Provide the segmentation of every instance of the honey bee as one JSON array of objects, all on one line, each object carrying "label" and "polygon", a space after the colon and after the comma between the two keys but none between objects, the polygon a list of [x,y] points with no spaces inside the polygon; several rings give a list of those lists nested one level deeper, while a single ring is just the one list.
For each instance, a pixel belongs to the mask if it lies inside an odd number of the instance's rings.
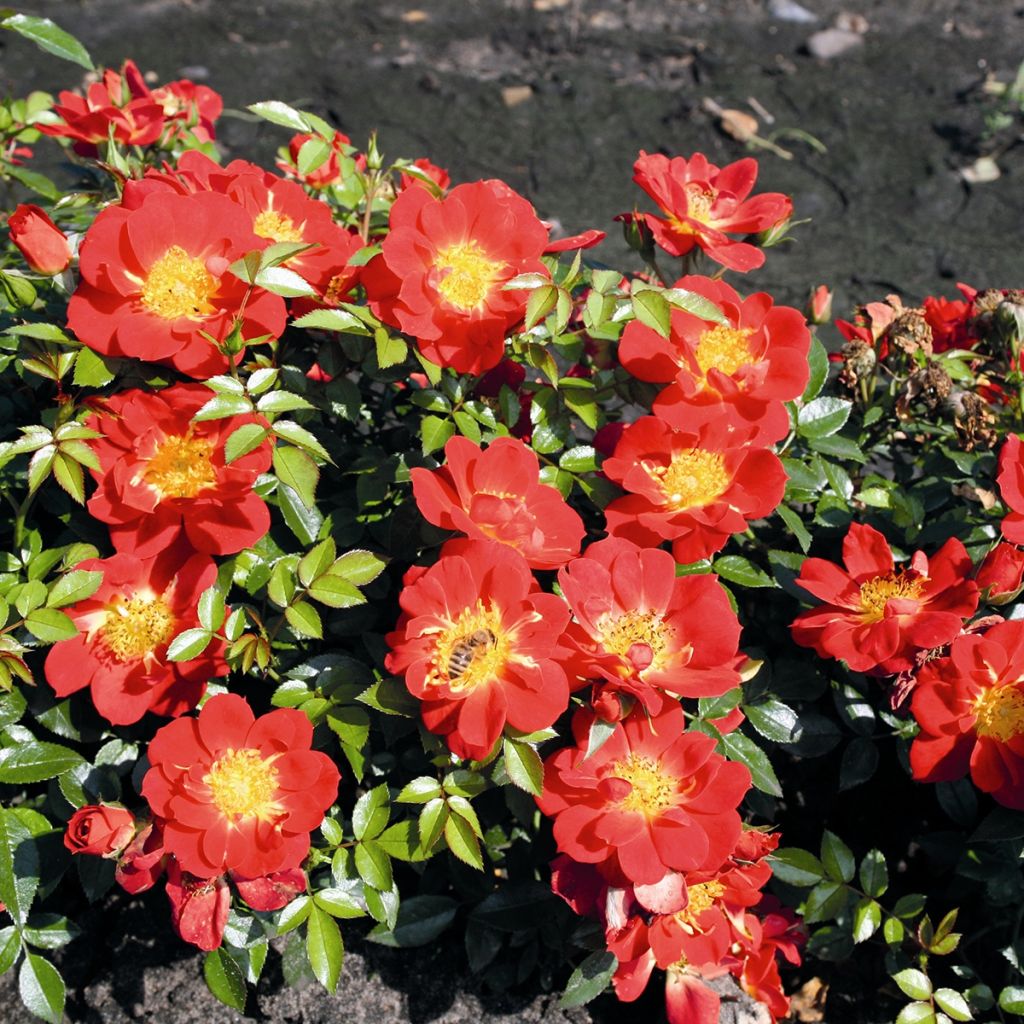
[{"label": "honey bee", "polygon": [[447,673],[450,680],[457,679],[469,668],[476,656],[478,648],[494,644],[496,640],[495,635],[488,629],[478,629],[454,645],[449,656],[447,664]]}]

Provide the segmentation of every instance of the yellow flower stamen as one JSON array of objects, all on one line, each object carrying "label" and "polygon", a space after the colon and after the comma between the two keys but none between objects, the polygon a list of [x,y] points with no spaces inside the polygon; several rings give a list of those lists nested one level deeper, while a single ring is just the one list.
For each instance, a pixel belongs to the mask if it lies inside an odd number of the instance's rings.
[{"label": "yellow flower stamen", "polygon": [[862,619],[865,623],[873,623],[881,621],[885,616],[887,602],[891,599],[919,599],[922,588],[927,579],[913,570],[902,570],[877,576],[861,584],[859,597]]},{"label": "yellow flower stamen", "polygon": [[437,635],[434,660],[427,679],[428,685],[445,685],[452,692],[469,691],[489,682],[499,675],[513,654],[512,639],[503,626],[499,613],[478,601],[476,607],[465,609],[455,621]]},{"label": "yellow flower stamen", "polygon": [[721,453],[697,449],[688,449],[673,453],[670,466],[648,467],[648,472],[659,482],[664,494],[666,505],[677,511],[708,505],[721,495],[729,486],[732,479],[724,465],[724,458]]},{"label": "yellow flower stamen", "polygon": [[99,628],[105,646],[118,661],[125,662],[142,658],[170,639],[175,632],[176,620],[173,612],[162,595],[140,592],[127,599],[123,597],[116,599],[109,607]]},{"label": "yellow flower stamen", "polygon": [[288,242],[301,242],[303,238],[302,225],[297,226],[291,217],[271,209],[263,210],[253,221],[253,231],[261,237],[272,239],[275,243]]},{"label": "yellow flower stamen", "polygon": [[505,267],[505,263],[492,260],[478,243],[472,240],[450,245],[438,250],[433,265],[441,274],[437,287],[442,296],[448,303],[465,312],[476,309],[482,304]]},{"label": "yellow flower stamen", "polygon": [[244,748],[240,750],[230,750],[213,764],[202,780],[210,788],[212,802],[226,818],[254,818],[268,822],[283,813],[283,808],[275,798],[278,787],[278,774],[274,764],[275,757],[266,758],[256,749]]},{"label": "yellow flower stamen", "polygon": [[978,736],[991,737],[1004,743],[1024,731],[1024,689],[1016,682],[989,688],[980,693],[973,703],[972,711],[976,718],[975,730]]},{"label": "yellow flower stamen", "polygon": [[723,325],[718,325],[700,334],[695,354],[696,359],[702,373],[706,375],[709,369],[714,368],[727,375],[731,375],[751,361],[752,355],[747,340],[754,331],[749,328],[736,328]]},{"label": "yellow flower stamen", "polygon": [[629,757],[612,765],[610,775],[628,782],[633,789],[617,804],[621,810],[642,814],[649,818],[655,817],[675,804],[679,780],[673,776],[663,773],[660,763],[643,755],[631,753]]},{"label": "yellow flower stamen", "polygon": [[203,317],[215,311],[211,300],[217,291],[218,283],[208,271],[203,260],[189,255],[184,249],[174,244],[151,267],[142,285],[141,292],[142,305],[150,312],[163,319],[176,319],[182,317]]},{"label": "yellow flower stamen", "polygon": [[141,479],[158,493],[161,498],[192,498],[202,491],[216,485],[216,473],[211,461],[214,445],[212,441],[187,435],[170,435],[158,447],[147,463],[141,474]]},{"label": "yellow flower stamen", "polygon": [[697,921],[702,913],[712,907],[716,899],[722,896],[725,891],[725,886],[720,882],[712,880],[687,887],[688,903],[684,909],[676,913],[676,919],[686,928],[691,931],[697,929]]},{"label": "yellow flower stamen", "polygon": [[[717,193],[704,189],[698,182],[691,182],[684,186],[687,202],[686,216],[702,224],[709,224],[711,217],[711,210]],[[668,213],[668,218],[674,230],[682,234],[699,234],[698,230],[693,226],[672,213]]]},{"label": "yellow flower stamen", "polygon": [[637,645],[643,645],[650,649],[651,664],[656,664],[674,636],[675,630],[664,623],[660,615],[654,612],[631,611],[615,617],[607,616],[598,624],[602,645],[607,652],[627,658],[631,650]]}]

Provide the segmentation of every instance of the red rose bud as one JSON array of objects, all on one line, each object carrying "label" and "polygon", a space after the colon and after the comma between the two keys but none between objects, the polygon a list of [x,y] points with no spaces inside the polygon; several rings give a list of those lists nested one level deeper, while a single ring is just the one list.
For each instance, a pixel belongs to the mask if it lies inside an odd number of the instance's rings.
[{"label": "red rose bud", "polygon": [[90,805],[77,810],[68,824],[64,840],[65,847],[74,854],[84,853],[111,858],[119,856],[121,852],[132,841],[135,831],[134,815],[124,808],[102,805]]},{"label": "red rose bud", "polygon": [[152,887],[163,873],[165,866],[162,829],[158,823],[150,823],[138,833],[121,855],[115,871],[115,880],[127,893],[134,894],[145,891]]},{"label": "red rose bud", "polygon": [[72,256],[72,250],[67,238],[40,207],[30,204],[20,204],[8,218],[8,227],[12,240],[21,252],[30,268],[38,273],[52,276],[60,273],[68,267]]},{"label": "red rose bud", "polygon": [[983,598],[989,605],[998,606],[1006,604],[1015,599],[1024,584],[1024,551],[1005,542],[1001,542],[987,554],[977,572],[976,581],[983,594]]},{"label": "red rose bud", "polygon": [[825,285],[820,285],[812,292],[807,307],[807,318],[811,323],[820,325],[830,323],[832,316],[832,308],[833,292]]}]

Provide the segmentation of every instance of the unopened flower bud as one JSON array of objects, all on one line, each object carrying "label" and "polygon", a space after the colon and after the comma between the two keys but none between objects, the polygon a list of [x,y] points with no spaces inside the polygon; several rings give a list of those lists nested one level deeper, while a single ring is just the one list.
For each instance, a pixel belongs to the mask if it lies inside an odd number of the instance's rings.
[{"label": "unopened flower bud", "polygon": [[67,238],[40,207],[30,204],[20,204],[9,217],[8,226],[12,240],[21,252],[30,268],[37,273],[54,276],[66,269],[71,262],[72,250]]}]

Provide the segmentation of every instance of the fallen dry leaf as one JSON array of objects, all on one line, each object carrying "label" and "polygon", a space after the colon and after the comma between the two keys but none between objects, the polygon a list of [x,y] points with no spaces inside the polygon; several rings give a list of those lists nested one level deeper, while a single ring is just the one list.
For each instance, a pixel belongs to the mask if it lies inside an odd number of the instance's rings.
[{"label": "fallen dry leaf", "polygon": [[790,998],[790,1013],[788,1019],[799,1021],[803,1024],[817,1024],[825,1019],[823,1011],[829,987],[818,978],[811,978]]},{"label": "fallen dry leaf", "polygon": [[512,108],[517,106],[529,100],[532,96],[532,88],[528,85],[503,87],[501,91],[503,101],[507,107]]}]

